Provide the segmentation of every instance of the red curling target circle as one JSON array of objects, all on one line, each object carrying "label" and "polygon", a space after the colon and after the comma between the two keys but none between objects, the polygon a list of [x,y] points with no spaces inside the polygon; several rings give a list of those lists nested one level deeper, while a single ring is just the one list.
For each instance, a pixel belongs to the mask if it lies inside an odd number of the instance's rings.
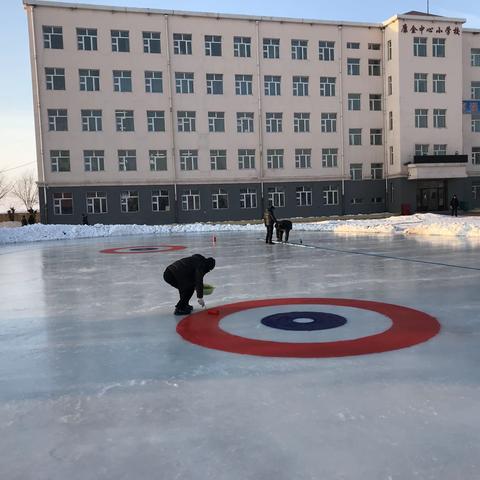
[{"label": "red curling target circle", "polygon": [[155,246],[133,246],[113,248],[105,249],[100,251],[100,253],[111,254],[131,254],[154,253],[161,253],[180,250],[186,249],[186,246],[174,245],[159,245]]},{"label": "red curling target circle", "polygon": [[[440,324],[435,318],[423,312],[407,307],[385,303],[361,300],[334,298],[284,298],[239,302],[218,307],[218,314],[212,315],[206,310],[185,317],[177,326],[177,331],[186,341],[208,348],[234,353],[261,356],[311,358],[323,358],[349,356],[379,353],[409,347],[426,341],[435,336],[440,330]],[[389,318],[393,324],[388,329],[380,333],[355,339],[312,343],[299,343],[279,342],[247,338],[229,333],[220,328],[220,321],[229,315],[250,309],[280,305],[298,305],[300,304],[331,305],[345,307],[351,307],[376,312]]]}]

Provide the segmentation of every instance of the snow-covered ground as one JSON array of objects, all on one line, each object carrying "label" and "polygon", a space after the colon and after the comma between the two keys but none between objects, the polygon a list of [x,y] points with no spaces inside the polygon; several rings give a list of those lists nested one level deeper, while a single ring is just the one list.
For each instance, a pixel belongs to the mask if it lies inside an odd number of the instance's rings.
[{"label": "snow-covered ground", "polygon": [[[345,220],[333,220],[305,223],[295,220],[293,228],[298,231],[307,231],[330,232],[354,235],[368,234],[399,235],[430,235],[458,237],[480,238],[480,217],[470,216],[455,217],[428,213],[405,216],[393,216],[381,219]],[[37,224],[24,227],[17,226],[19,222],[4,222],[3,226],[12,228],[0,228],[0,244],[6,244],[50,240],[84,238],[151,234],[156,235],[166,235],[174,233],[195,232],[250,231],[265,231],[263,224],[212,224],[206,223],[159,225],[108,225],[98,224],[89,226],[79,225],[49,225]]]}]

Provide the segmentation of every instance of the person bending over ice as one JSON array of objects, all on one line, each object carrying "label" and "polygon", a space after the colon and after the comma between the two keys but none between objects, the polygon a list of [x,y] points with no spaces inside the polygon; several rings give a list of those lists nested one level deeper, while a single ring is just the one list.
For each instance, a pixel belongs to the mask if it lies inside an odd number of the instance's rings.
[{"label": "person bending over ice", "polygon": [[206,258],[199,254],[194,255],[180,259],[167,267],[164,273],[163,277],[166,282],[175,288],[179,290],[180,299],[175,308],[174,315],[186,315],[192,313],[193,307],[188,303],[196,290],[199,305],[205,308],[205,303],[203,299],[203,276],[215,268],[215,258]]},{"label": "person bending over ice", "polygon": [[283,233],[285,233],[285,242],[288,242],[289,238],[289,234],[292,228],[292,222],[288,220],[280,220],[275,223],[277,241],[283,242]]}]

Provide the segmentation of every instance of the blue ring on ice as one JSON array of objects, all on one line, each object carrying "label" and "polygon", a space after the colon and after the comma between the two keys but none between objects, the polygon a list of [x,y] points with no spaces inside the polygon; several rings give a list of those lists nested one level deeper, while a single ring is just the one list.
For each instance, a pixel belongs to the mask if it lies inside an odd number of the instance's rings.
[{"label": "blue ring on ice", "polygon": [[330,329],[339,327],[347,323],[347,319],[339,315],[324,312],[302,311],[297,312],[287,312],[279,313],[267,316],[261,319],[261,323],[266,326],[277,329],[297,331],[306,331]]}]

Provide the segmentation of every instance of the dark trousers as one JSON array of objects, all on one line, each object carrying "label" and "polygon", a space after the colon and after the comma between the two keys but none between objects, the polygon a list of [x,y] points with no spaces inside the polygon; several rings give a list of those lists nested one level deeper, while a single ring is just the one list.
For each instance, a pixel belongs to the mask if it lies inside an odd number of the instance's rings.
[{"label": "dark trousers", "polygon": [[273,235],[273,231],[274,227],[273,224],[271,225],[266,225],[267,232],[266,235],[266,243],[273,243],[272,240]]},{"label": "dark trousers", "polygon": [[169,284],[175,288],[179,290],[180,299],[178,303],[176,304],[175,308],[180,309],[185,309],[189,304],[189,302],[195,290],[195,286],[191,284],[187,285],[180,285],[175,277],[167,267],[164,273],[164,280]]},{"label": "dark trousers", "polygon": [[452,216],[457,216],[458,211],[458,207],[452,207]]},{"label": "dark trousers", "polygon": [[289,231],[291,231],[287,229],[283,230],[283,229],[278,230],[277,228],[277,240],[279,241],[283,241],[283,234],[285,231],[285,242],[288,242],[289,238]]}]

